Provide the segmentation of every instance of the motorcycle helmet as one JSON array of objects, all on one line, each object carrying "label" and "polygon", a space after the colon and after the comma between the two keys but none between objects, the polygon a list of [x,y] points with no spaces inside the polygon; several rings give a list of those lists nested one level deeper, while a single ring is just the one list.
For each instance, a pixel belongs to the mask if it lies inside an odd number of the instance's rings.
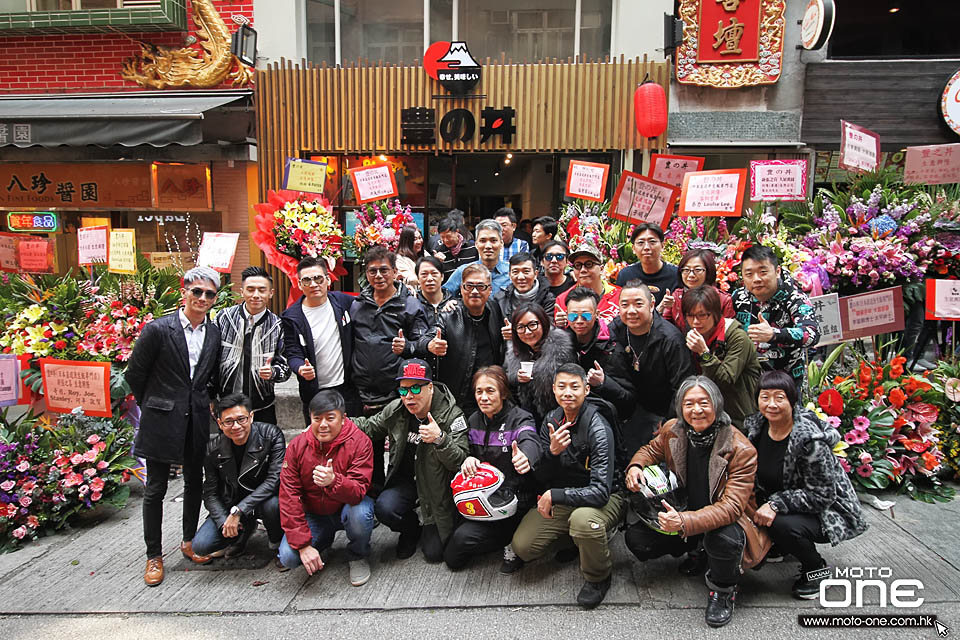
[{"label": "motorcycle helmet", "polygon": [[460,471],[456,474],[451,483],[454,501],[457,509],[468,520],[491,521],[506,519],[516,514],[518,505],[517,497],[511,489],[503,486],[505,479],[501,471],[491,464],[482,461],[478,466],[477,473],[471,477],[465,477]]},{"label": "motorcycle helmet", "polygon": [[679,512],[687,509],[687,493],[685,488],[679,485],[679,481],[673,471],[669,470],[665,463],[657,465],[651,465],[643,468],[642,473],[645,484],[641,486],[640,491],[631,494],[630,499],[632,508],[644,524],[655,531],[668,535],[679,535],[679,532],[668,532],[661,529],[658,520],[658,514],[666,510],[660,502],[664,500]]}]

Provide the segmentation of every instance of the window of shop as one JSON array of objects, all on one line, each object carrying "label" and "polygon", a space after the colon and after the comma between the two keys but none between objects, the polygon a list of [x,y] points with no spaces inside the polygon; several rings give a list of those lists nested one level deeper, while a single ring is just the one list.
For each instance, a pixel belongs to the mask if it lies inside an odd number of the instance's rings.
[{"label": "window of shop", "polygon": [[836,21],[829,47],[830,58],[900,58],[955,57],[960,56],[960,41],[956,38],[955,27],[960,19],[960,3],[937,0],[845,0],[837,2]]}]

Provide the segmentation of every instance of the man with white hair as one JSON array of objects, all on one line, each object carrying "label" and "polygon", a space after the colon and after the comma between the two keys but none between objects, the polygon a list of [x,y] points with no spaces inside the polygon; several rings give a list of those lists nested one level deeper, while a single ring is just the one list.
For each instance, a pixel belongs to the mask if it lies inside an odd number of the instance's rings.
[{"label": "man with white hair", "polygon": [[147,478],[143,500],[143,524],[147,555],[147,563],[144,579],[148,586],[158,586],[164,579],[162,537],[163,504],[171,465],[182,464],[184,481],[181,553],[197,564],[207,564],[212,558],[193,553],[192,540],[197,531],[202,497],[203,464],[209,437],[210,401],[208,384],[217,371],[220,348],[220,330],[206,317],[217,297],[220,281],[218,273],[208,267],[197,267],[184,273],[182,286],[183,305],[177,311],[147,324],[136,343],[124,375],[141,409],[140,426],[134,442],[134,455],[146,459]]}]

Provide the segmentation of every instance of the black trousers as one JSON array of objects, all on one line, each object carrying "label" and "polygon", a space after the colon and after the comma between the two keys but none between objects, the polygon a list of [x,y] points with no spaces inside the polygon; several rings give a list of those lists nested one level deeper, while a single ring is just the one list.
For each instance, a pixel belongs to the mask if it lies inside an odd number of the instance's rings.
[{"label": "black trousers", "polygon": [[254,420],[269,424],[277,425],[276,407],[275,403],[267,407],[254,410]]},{"label": "black trousers", "polygon": [[769,534],[773,542],[782,553],[794,555],[801,563],[802,571],[809,571],[821,567],[824,559],[816,550],[816,543],[825,543],[829,541],[823,533],[819,517],[815,514],[797,513],[795,514],[778,514],[768,529]]},{"label": "black trousers", "polygon": [[522,510],[513,516],[507,519],[496,521],[476,521],[461,519],[460,524],[451,536],[444,551],[443,558],[448,567],[453,570],[457,570],[466,566],[472,557],[500,549],[509,544],[526,510]]},{"label": "black trousers", "polygon": [[632,553],[641,561],[657,558],[668,554],[678,557],[684,553],[702,547],[707,556],[709,569],[708,580],[721,587],[736,585],[740,578],[740,571],[746,540],[745,533],[739,525],[735,523],[684,540],[680,535],[667,535],[654,531],[641,522],[630,526],[625,533],[625,543]]},{"label": "black trousers", "polygon": [[[167,490],[171,463],[146,459],[147,477],[142,505],[144,537],[147,558],[162,557],[162,531],[163,505]],[[204,449],[194,450],[192,433],[188,428],[185,442],[182,467],[184,482],[184,490],[182,506],[182,541],[191,541],[197,531],[202,500],[203,463],[205,454]]]}]

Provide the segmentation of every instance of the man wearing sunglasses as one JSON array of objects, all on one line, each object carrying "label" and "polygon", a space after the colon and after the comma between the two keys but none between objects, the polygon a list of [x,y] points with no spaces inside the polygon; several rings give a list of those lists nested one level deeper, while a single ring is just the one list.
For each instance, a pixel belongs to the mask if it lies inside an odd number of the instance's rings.
[{"label": "man wearing sunglasses", "polygon": [[135,346],[124,375],[142,411],[133,454],[146,460],[147,479],[143,499],[143,525],[147,556],[144,580],[149,587],[159,585],[164,579],[162,535],[163,507],[171,465],[180,464],[183,469],[182,540],[180,550],[185,557],[198,564],[210,563],[210,557],[196,554],[192,547],[192,540],[197,531],[202,497],[203,464],[210,433],[209,426],[211,398],[207,388],[218,369],[220,331],[206,316],[215,302],[220,284],[219,273],[208,267],[196,267],[183,274],[183,306],[177,311],[147,324]]},{"label": "man wearing sunglasses", "polygon": [[590,386],[590,394],[602,398],[615,406],[621,421],[631,415],[635,401],[635,388],[630,378],[631,362],[624,345],[617,342],[611,334],[606,323],[599,319],[596,311],[600,299],[595,291],[577,286],[567,294],[567,326],[574,338],[578,362],[588,374],[587,381]]},{"label": "man wearing sunglasses", "polygon": [[569,251],[566,244],[558,240],[551,240],[544,245],[540,265],[543,273],[548,283],[548,288],[555,298],[559,296],[574,286],[576,281],[568,271],[569,262],[567,256]]},{"label": "man wearing sunglasses", "polygon": [[277,425],[254,420],[251,400],[241,393],[223,396],[217,404],[217,423],[221,431],[208,445],[204,466],[203,501],[210,514],[193,539],[193,547],[197,554],[231,558],[242,554],[250,538],[257,529],[257,519],[262,520],[267,532],[270,550],[278,550],[283,534],[278,496],[280,475],[285,453],[285,438]]},{"label": "man wearing sunglasses", "polygon": [[[450,390],[440,382],[433,382],[433,373],[428,363],[420,359],[408,359],[401,362],[394,387],[400,396],[372,417],[354,419],[357,426],[373,439],[385,438],[389,440],[389,460],[385,486],[375,502],[376,519],[400,535],[396,551],[398,560],[412,557],[421,541],[425,558],[432,563],[441,563],[445,545],[453,531],[457,516],[449,484],[468,453],[467,423]],[[419,502],[420,518],[415,513]]]},{"label": "man wearing sunglasses", "polygon": [[[598,249],[590,243],[583,243],[575,248],[569,257],[573,275],[577,285],[594,291],[600,298],[597,310],[597,314],[600,319],[608,323],[618,316],[620,312],[619,304],[620,292],[620,287],[611,284],[604,279],[602,273],[604,261]],[[567,328],[567,301],[569,290],[556,298],[555,325],[560,328]]]}]

